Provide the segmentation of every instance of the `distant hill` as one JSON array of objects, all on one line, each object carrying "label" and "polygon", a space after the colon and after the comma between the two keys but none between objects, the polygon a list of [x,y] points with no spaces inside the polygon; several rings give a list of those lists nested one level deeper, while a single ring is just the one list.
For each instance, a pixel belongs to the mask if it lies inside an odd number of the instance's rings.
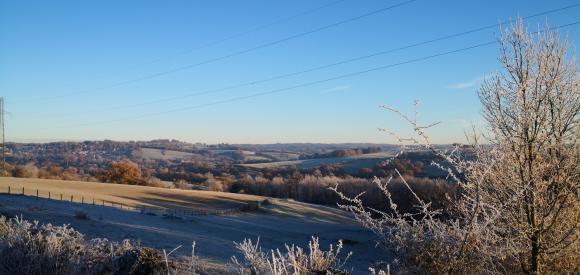
[{"label": "distant hill", "polygon": [[267,163],[249,164],[241,164],[240,166],[258,169],[296,166],[300,169],[312,169],[322,165],[333,165],[338,164],[343,165],[345,171],[354,173],[362,168],[369,168],[374,167],[377,163],[394,157],[394,153],[390,152],[378,152],[380,153],[363,154],[354,156],[344,157],[323,158],[313,159],[308,159],[289,161],[271,162]]}]

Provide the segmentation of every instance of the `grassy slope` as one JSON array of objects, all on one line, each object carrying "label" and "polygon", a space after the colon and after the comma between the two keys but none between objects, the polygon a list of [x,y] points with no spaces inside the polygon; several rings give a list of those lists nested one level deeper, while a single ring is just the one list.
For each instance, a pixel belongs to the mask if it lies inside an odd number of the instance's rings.
[{"label": "grassy slope", "polygon": [[[83,196],[85,203],[91,204],[93,197],[98,205],[101,200],[132,206],[143,206],[167,208],[182,208],[203,210],[236,208],[249,202],[263,201],[265,197],[251,195],[208,191],[172,189],[152,187],[90,182],[22,178],[0,177],[0,193],[6,193],[9,185],[12,193],[21,194],[23,186],[26,195],[35,196],[38,188],[40,197],[47,198],[50,191],[53,199],[59,199],[62,192],[64,200],[69,201],[72,194],[74,202],[80,202]],[[351,223],[350,219],[346,217],[342,211],[332,208],[285,200],[277,200],[276,206],[269,211],[273,214],[303,218],[307,217],[314,220],[344,222]]]},{"label": "grassy slope", "polygon": [[[106,207],[76,204],[30,197],[0,195],[0,213],[9,216],[21,216],[30,220],[37,220],[42,223],[69,224],[85,234],[88,238],[103,237],[118,241],[128,238],[140,241],[143,245],[170,250],[180,245],[185,246],[176,253],[186,256],[189,252],[188,247],[193,240],[197,241],[200,256],[222,264],[228,261],[229,257],[236,254],[233,244],[246,238],[259,239],[265,249],[281,248],[286,244],[294,243],[304,247],[311,236],[320,236],[325,250],[329,244],[344,238],[354,241],[354,244],[347,245],[346,250],[355,252],[349,263],[355,268],[355,274],[366,274],[367,267],[374,261],[385,257],[374,245],[374,236],[369,232],[356,225],[352,219],[342,211],[333,208],[285,200],[271,199],[273,204],[264,207],[258,211],[225,216],[198,216],[183,220],[166,219],[160,216],[153,216]],[[99,183],[33,179],[0,178],[0,192],[6,192],[8,184],[12,185],[12,190],[24,187],[27,194],[35,195],[36,187],[41,192],[63,192],[96,197],[134,205],[181,206],[185,205],[200,208],[226,208],[249,201],[262,200],[262,197],[238,194],[200,191],[175,190],[147,187]],[[81,220],[74,217],[75,209],[83,208],[89,214],[90,220]]]},{"label": "grassy slope", "polygon": [[[288,161],[272,162],[268,163],[250,164],[243,164],[242,166],[261,169],[264,168],[280,167],[289,166],[296,166],[302,169],[308,169],[316,167],[321,165],[328,164],[348,164],[348,166],[352,166],[358,168],[360,168],[368,166],[372,167],[375,163],[381,160],[386,159],[393,157],[393,153],[389,152],[382,152],[378,153],[364,154],[355,156],[347,157],[322,158],[318,159],[311,159]],[[369,163],[367,162],[372,161]]]},{"label": "grassy slope", "polygon": [[60,194],[63,194],[63,199],[70,200],[70,196],[73,195],[73,201],[80,202],[82,196],[85,202],[91,203],[94,198],[98,203],[103,200],[110,202],[120,203],[131,206],[149,206],[167,208],[219,209],[234,208],[248,202],[263,200],[263,198],[257,196],[228,193],[206,191],[171,189],[151,187],[88,182],[55,180],[14,178],[2,177],[0,180],[0,193],[6,193],[10,185],[12,193],[21,193],[23,186],[27,195],[36,195],[37,188],[41,197],[48,197],[48,192],[52,192],[50,197],[60,199]]}]

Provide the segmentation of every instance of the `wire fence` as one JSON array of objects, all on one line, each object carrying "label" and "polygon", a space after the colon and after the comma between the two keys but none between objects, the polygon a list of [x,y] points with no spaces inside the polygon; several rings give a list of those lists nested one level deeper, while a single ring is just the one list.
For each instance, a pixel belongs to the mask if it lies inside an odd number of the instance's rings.
[{"label": "wire fence", "polygon": [[25,187],[20,187],[14,188],[9,185],[6,189],[0,190],[0,194],[6,194],[11,195],[32,197],[65,202],[76,203],[83,205],[90,205],[95,206],[110,207],[137,212],[144,214],[157,216],[180,217],[184,217],[216,215],[225,215],[252,211],[258,209],[262,203],[259,202],[251,202],[239,207],[224,209],[207,209],[207,210],[187,208],[169,208],[150,206],[135,206],[103,199],[97,199],[92,197],[88,197],[70,194],[58,193],[36,189],[25,189]]}]

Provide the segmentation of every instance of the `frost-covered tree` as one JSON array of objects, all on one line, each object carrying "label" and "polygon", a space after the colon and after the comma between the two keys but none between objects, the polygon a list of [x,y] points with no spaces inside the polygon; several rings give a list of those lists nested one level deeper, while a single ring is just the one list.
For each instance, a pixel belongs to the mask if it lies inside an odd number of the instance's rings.
[{"label": "frost-covered tree", "polygon": [[523,271],[532,274],[539,274],[543,269],[574,268],[578,261],[578,226],[580,215],[579,192],[580,174],[578,138],[578,121],[580,109],[580,85],[576,62],[567,55],[568,43],[561,40],[558,34],[548,31],[531,34],[525,30],[521,22],[502,33],[500,61],[505,69],[485,82],[479,92],[485,118],[492,133],[491,143],[497,151],[489,165],[489,172],[483,176],[480,192],[481,203],[498,205],[517,194],[522,194],[521,199],[506,209],[499,221],[509,230],[510,252],[518,261]]},{"label": "frost-covered tree", "polygon": [[[401,142],[422,146],[440,156],[443,161],[437,165],[448,171],[450,176],[461,188],[461,195],[456,202],[452,218],[442,218],[440,210],[416,196],[414,190],[407,184],[408,192],[414,195],[417,206],[415,213],[400,213],[387,187],[392,180],[374,179],[390,206],[391,211],[381,211],[366,207],[360,196],[351,198],[334,189],[347,203],[340,206],[354,213],[356,218],[379,237],[379,242],[396,256],[395,264],[402,270],[423,273],[507,273],[520,272],[529,274],[552,273],[578,273],[580,246],[578,228],[580,217],[580,194],[578,190],[580,176],[579,131],[580,91],[577,64],[567,51],[568,45],[556,32],[547,29],[533,33],[526,31],[521,20],[502,33],[500,40],[500,62],[504,69],[485,81],[479,93],[489,133],[485,146],[480,143],[481,136],[472,135],[472,147],[458,146],[448,152],[438,150],[432,144],[427,133],[428,129],[436,124],[423,125],[418,122],[418,111],[414,118],[390,107],[384,108],[398,115],[410,124],[416,135],[412,137],[400,137],[393,133]],[[404,183],[402,175],[396,171]]]}]

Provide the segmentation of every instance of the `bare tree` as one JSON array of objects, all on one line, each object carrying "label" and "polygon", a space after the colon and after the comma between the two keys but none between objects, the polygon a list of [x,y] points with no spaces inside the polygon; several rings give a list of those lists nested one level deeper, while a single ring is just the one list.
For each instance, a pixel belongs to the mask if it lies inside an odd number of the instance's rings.
[{"label": "bare tree", "polygon": [[574,256],[578,261],[578,225],[580,214],[578,185],[580,176],[578,146],[578,116],[580,108],[580,94],[576,63],[573,59],[567,60],[568,41],[562,41],[557,33],[546,31],[529,34],[520,22],[502,34],[500,60],[505,70],[485,82],[479,92],[485,118],[493,134],[491,142],[501,154],[488,163],[491,171],[484,176],[479,195],[484,204],[497,205],[519,193],[523,193],[522,199],[507,209],[501,220],[510,230],[511,253],[517,258],[524,273],[539,274],[544,266],[552,270],[561,267],[574,267]]},{"label": "bare tree", "polygon": [[[439,209],[433,209],[431,203],[421,200],[407,183],[408,191],[414,195],[418,211],[414,213],[400,213],[387,187],[392,180],[374,179],[392,209],[387,212],[366,207],[360,197],[350,198],[333,188],[347,203],[340,206],[354,213],[356,218],[379,237],[379,243],[394,253],[396,264],[403,270],[422,273],[492,273],[521,272],[530,274],[571,272],[578,273],[579,252],[578,227],[580,208],[578,186],[580,175],[580,167],[578,114],[580,110],[579,80],[576,62],[567,54],[567,42],[560,39],[558,33],[547,30],[531,33],[527,32],[520,21],[503,32],[500,41],[500,61],[505,69],[486,81],[478,92],[491,135],[486,145],[480,144],[478,135],[472,135],[469,150],[458,145],[449,151],[437,150],[432,144],[426,131],[437,124],[419,124],[417,110],[413,118],[393,108],[383,106],[410,124],[416,137],[400,137],[393,133],[400,142],[413,144],[430,150],[445,161],[435,164],[448,171],[450,176],[461,188],[462,192],[454,208],[454,218],[441,219]],[[474,155],[474,158],[464,158],[466,153]],[[396,171],[403,182],[404,178]]]}]

